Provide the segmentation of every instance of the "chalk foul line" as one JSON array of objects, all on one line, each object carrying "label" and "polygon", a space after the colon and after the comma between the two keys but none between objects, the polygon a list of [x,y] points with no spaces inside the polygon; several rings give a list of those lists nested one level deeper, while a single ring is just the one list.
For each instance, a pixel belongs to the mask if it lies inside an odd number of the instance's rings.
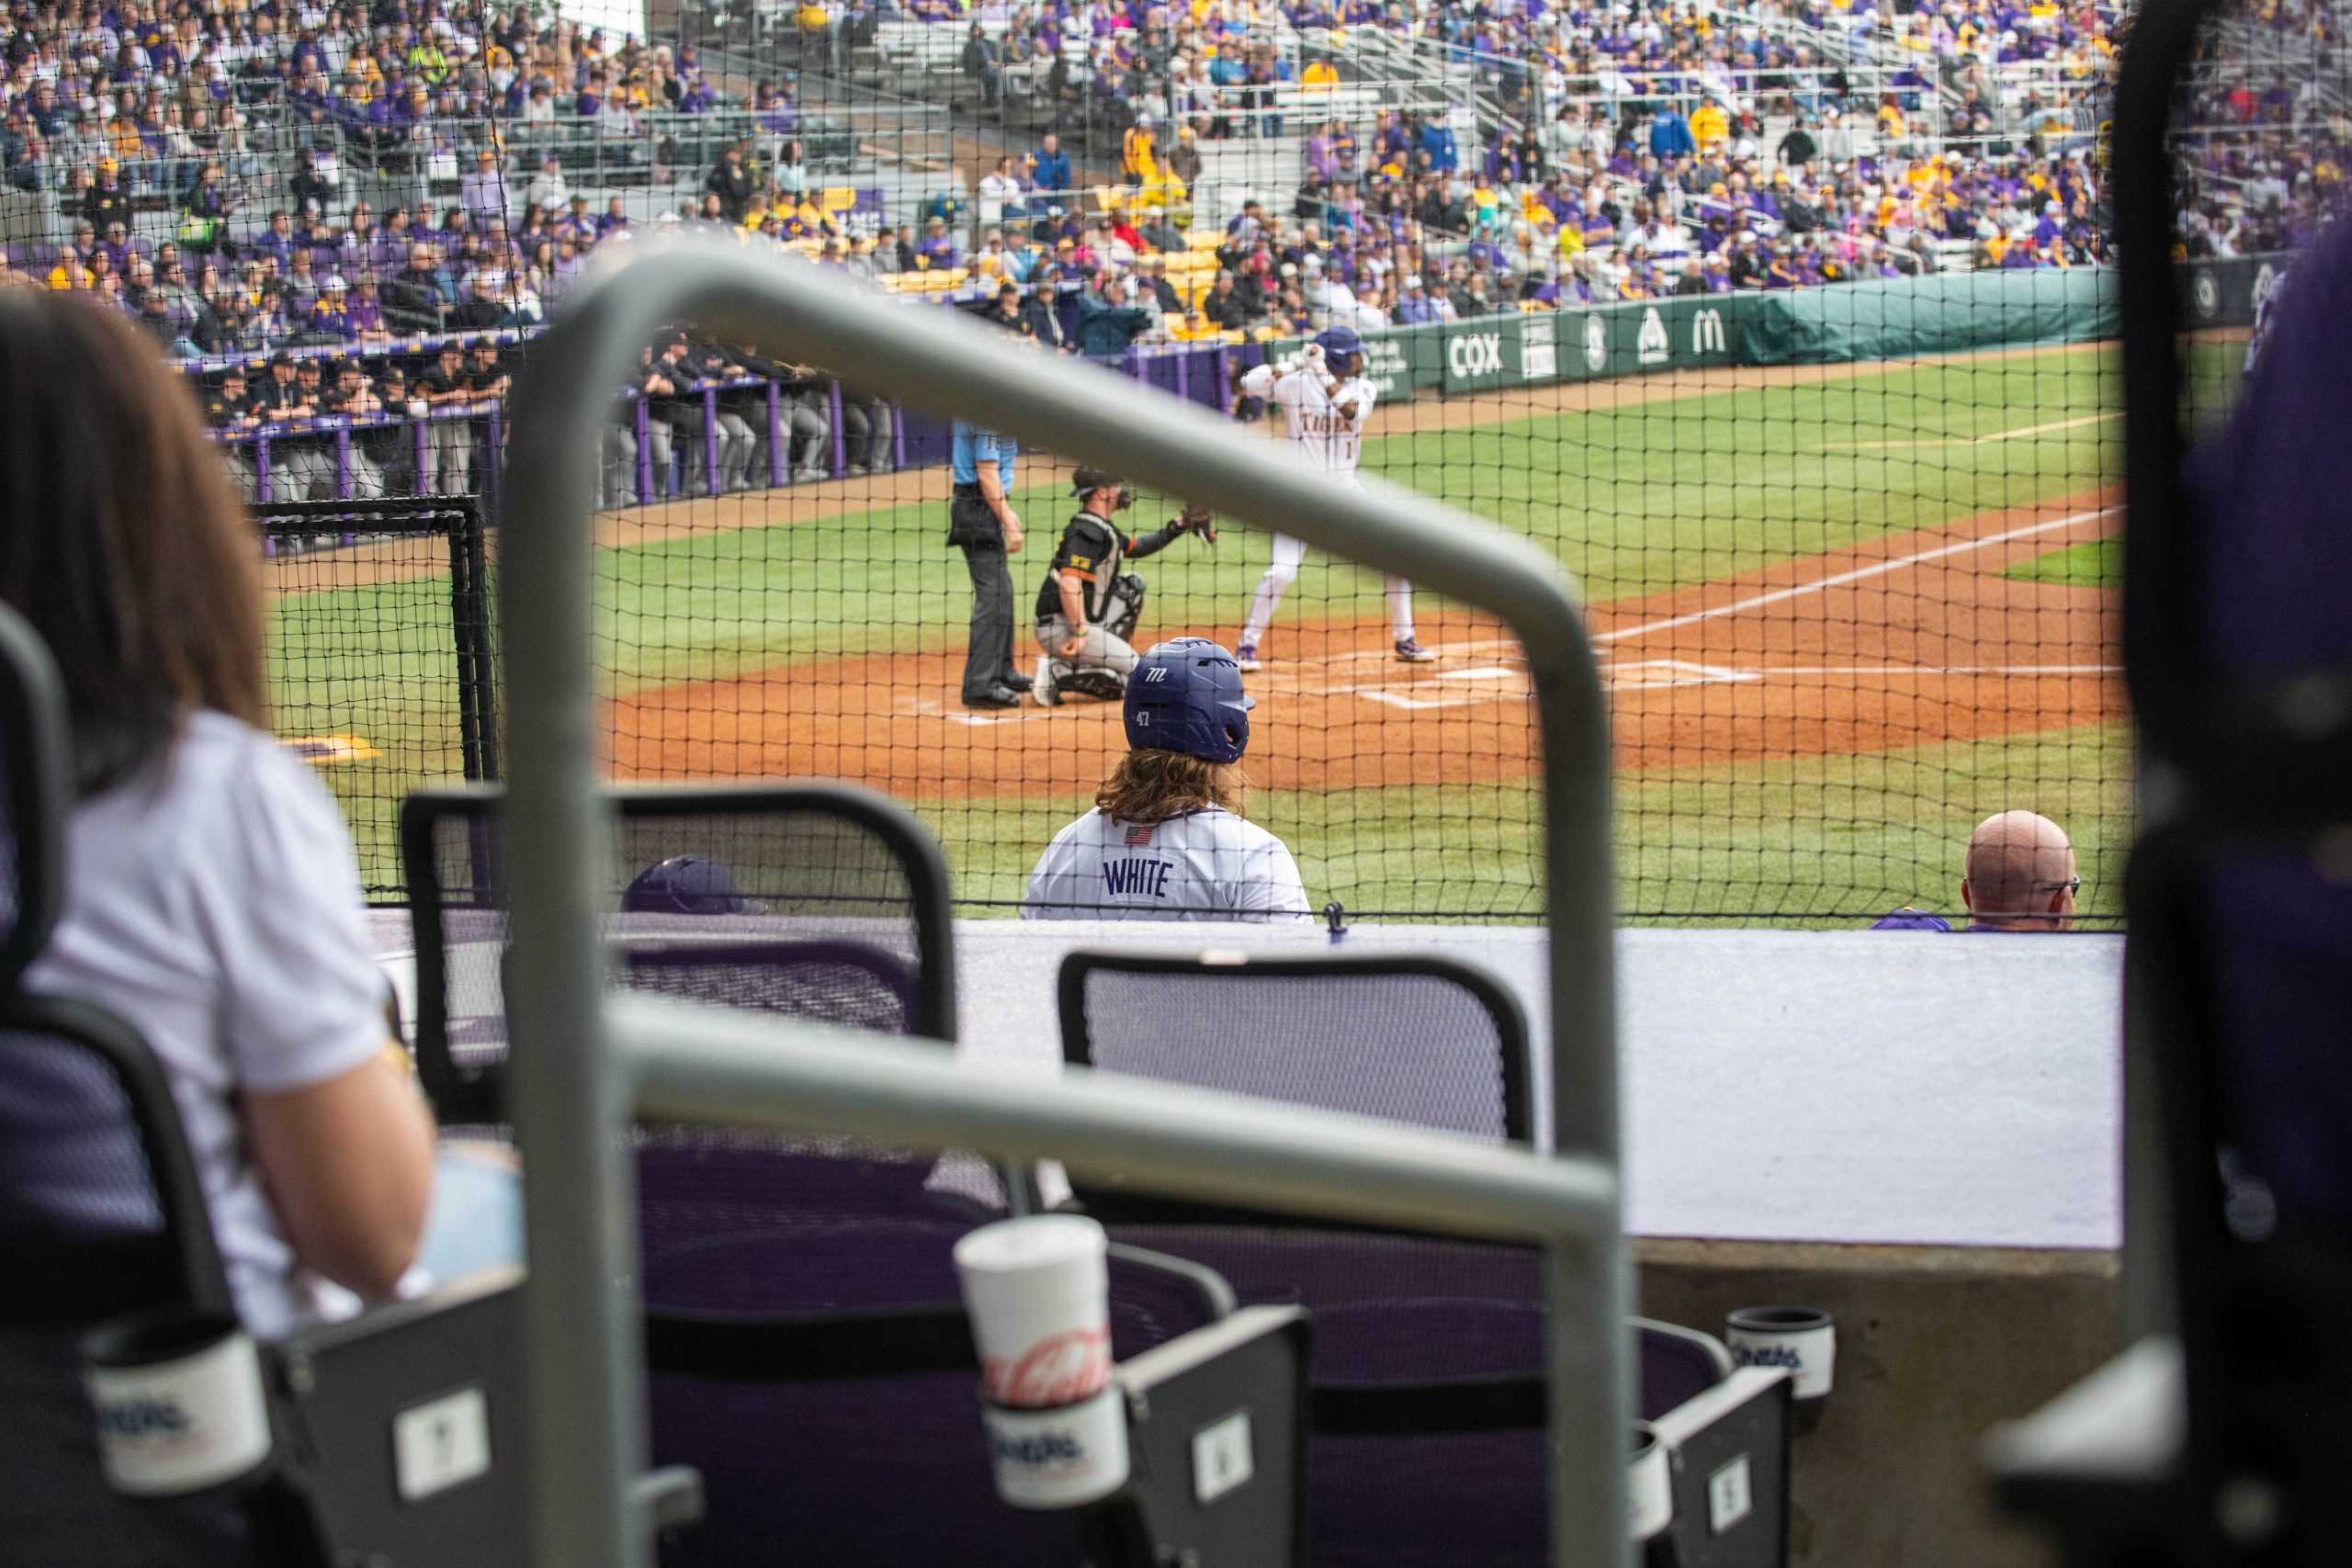
[{"label": "chalk foul line", "polygon": [[1937,560],[2073,526],[2119,513],[2121,508],[2109,505],[1898,558],[1698,611],[1597,635],[1590,639],[1597,647],[1742,613],[1899,571]]}]

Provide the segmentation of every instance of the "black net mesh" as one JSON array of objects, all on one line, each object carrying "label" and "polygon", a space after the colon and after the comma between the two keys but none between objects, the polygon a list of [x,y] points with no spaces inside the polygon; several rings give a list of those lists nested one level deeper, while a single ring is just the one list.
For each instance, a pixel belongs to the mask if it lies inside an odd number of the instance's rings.
[{"label": "black net mesh", "polygon": [[1482,1000],[1456,982],[1437,976],[1354,973],[1272,976],[1210,968],[1179,973],[1138,972],[1110,966],[1089,970],[1082,999],[1094,1063],[1104,1069],[1497,1139],[1510,1132],[1501,1030]]},{"label": "black net mesh", "polygon": [[397,835],[399,804],[413,789],[441,781],[498,777],[492,615],[486,536],[480,511],[469,497],[266,507],[258,514],[269,620],[267,694],[272,721],[280,742],[314,768],[343,806],[358,856],[363,890],[374,904],[404,902]]}]

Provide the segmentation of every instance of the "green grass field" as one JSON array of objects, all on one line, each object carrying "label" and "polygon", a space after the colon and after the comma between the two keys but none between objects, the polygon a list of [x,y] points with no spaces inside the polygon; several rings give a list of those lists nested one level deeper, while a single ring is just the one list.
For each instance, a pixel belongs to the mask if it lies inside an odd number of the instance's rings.
[{"label": "green grass field", "polygon": [[[1559,558],[1595,603],[1667,591],[1959,517],[2076,494],[2114,479],[2120,455],[2110,353],[2085,350],[1892,369],[1813,385],[1724,390],[1643,404],[1385,437],[1367,445],[1366,468],[1525,534]],[[1639,773],[1619,780],[1620,908],[1668,919],[1749,915],[1836,926],[1905,902],[1944,910],[1957,904],[1957,842],[1975,818],[2007,805],[2030,805],[2064,821],[2083,851],[2086,910],[2120,907],[2108,876],[2129,838],[2130,736],[2110,724],[1860,756]],[[911,649],[960,650],[970,593],[960,556],[944,547],[940,506],[885,508],[600,551],[604,641],[616,690],[742,674],[796,661]],[[390,865],[391,802],[412,783],[458,773],[445,581],[295,594],[277,601],[275,674],[282,734],[356,734],[386,754],[322,770],[351,809],[363,859]],[[1314,896],[1361,908],[1523,918],[1541,907],[1532,789],[1510,784],[1261,792],[1252,812],[1295,847]],[[946,842],[965,899],[1013,900],[1043,840],[1085,804],[1069,796],[915,801]],[[1234,528],[1213,551],[1187,541],[1140,567],[1153,585],[1146,634],[1183,627],[1232,635],[1267,557],[1267,536]],[[1284,603],[1281,620],[1381,617],[1379,576],[1315,555]],[[1038,543],[1014,562],[1023,621],[1067,500],[1032,487],[1015,498]],[[2019,571],[2076,585],[2111,581],[2112,557],[2088,546],[2057,552]],[[927,769],[920,753],[906,757],[902,794],[920,796]],[[990,732],[942,725],[941,745],[985,745]],[[1163,499],[1146,495],[1129,518],[1148,528],[1167,513]]]},{"label": "green grass field", "polygon": [[2048,553],[2003,573],[2007,578],[2073,587],[2090,587],[2120,592],[2122,579],[2121,541],[2110,538],[2085,542]]}]

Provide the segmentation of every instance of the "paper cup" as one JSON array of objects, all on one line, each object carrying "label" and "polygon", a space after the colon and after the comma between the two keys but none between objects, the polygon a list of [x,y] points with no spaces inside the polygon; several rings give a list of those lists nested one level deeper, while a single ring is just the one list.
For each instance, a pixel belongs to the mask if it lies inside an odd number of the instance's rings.
[{"label": "paper cup", "polygon": [[1836,1346],[1834,1320],[1828,1312],[1808,1307],[1766,1306],[1736,1309],[1727,1318],[1725,1338],[1735,1361],[1741,1366],[1780,1367],[1792,1372],[1793,1398],[1802,1402],[1826,1397],[1833,1389]]},{"label": "paper cup", "polygon": [[1078,1506],[1105,1498],[1125,1483],[1129,1469],[1124,1395],[1117,1387],[1105,1387],[1089,1400],[1051,1409],[1015,1409],[983,1400],[982,1411],[997,1489],[1004,1501],[1016,1508],[1045,1509]]},{"label": "paper cup", "polygon": [[1636,1542],[1645,1542],[1666,1530],[1673,1519],[1672,1480],[1668,1449],[1648,1422],[1635,1421],[1628,1481],[1631,1537]]},{"label": "paper cup", "polygon": [[256,1346],[231,1314],[171,1309],[110,1322],[87,1333],[82,1342],[85,1385],[96,1413],[102,1469],[110,1485],[119,1494],[146,1497],[185,1495],[238,1480],[255,1471],[271,1455],[271,1434]]},{"label": "paper cup", "polygon": [[1034,1215],[987,1224],[964,1235],[953,1253],[982,1365],[984,1395],[990,1404],[1016,1410],[1069,1406],[1095,1397],[1111,1383],[1112,1364],[1108,1320],[1107,1238],[1099,1223],[1078,1215]]}]

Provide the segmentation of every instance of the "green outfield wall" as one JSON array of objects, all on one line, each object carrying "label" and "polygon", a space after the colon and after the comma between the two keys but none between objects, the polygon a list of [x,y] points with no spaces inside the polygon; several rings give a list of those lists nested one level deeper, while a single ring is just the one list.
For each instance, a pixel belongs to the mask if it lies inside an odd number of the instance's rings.
[{"label": "green outfield wall", "polygon": [[[2114,271],[2085,268],[1954,274],[1795,290],[1707,295],[1494,317],[1365,333],[1367,373],[1385,401],[1432,390],[1451,395],[1717,366],[1824,365],[2107,340],[2120,332]],[[2184,265],[2184,289],[2191,321],[2200,327],[2247,326],[2283,258],[2257,256]],[[1271,345],[1270,354],[1285,354],[1300,344],[1295,340]]]}]

